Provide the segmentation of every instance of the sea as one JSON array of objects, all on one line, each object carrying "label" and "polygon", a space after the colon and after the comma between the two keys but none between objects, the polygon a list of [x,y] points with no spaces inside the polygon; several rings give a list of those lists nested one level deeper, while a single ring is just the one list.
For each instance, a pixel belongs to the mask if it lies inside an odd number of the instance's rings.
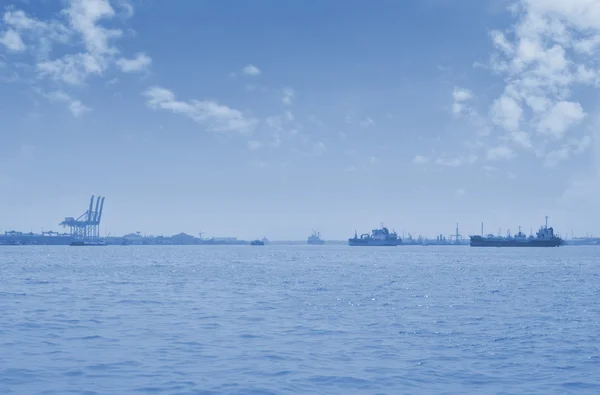
[{"label": "sea", "polygon": [[83,247],[7,246],[0,248],[0,394],[492,394],[600,394],[600,246],[566,246],[558,248],[473,248],[462,246],[349,247],[344,245],[265,246],[134,246]]}]

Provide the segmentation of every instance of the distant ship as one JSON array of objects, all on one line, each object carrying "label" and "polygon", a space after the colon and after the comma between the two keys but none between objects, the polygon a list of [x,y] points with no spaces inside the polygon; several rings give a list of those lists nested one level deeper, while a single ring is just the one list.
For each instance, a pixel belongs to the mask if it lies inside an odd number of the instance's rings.
[{"label": "distant ship", "polygon": [[565,244],[572,245],[600,245],[600,238],[596,237],[576,237],[567,241]]},{"label": "distant ship", "polygon": [[252,241],[250,244],[250,245],[255,246],[261,246],[265,245],[265,242],[262,240],[257,239],[257,240]]},{"label": "distant ship", "polygon": [[486,236],[470,236],[470,246],[473,247],[557,247],[564,244],[564,240],[558,236],[554,235],[554,231],[552,227],[548,227],[548,217],[546,217],[546,222],[545,226],[541,226],[537,232],[535,238],[532,234],[528,237],[520,231],[514,236],[509,235],[505,237],[497,236],[490,234]]},{"label": "distant ship", "polygon": [[71,243],[70,246],[107,246],[106,242],[102,240],[76,240]]},{"label": "distant ship", "polygon": [[355,237],[347,239],[349,246],[397,246],[402,244],[402,241],[394,231],[390,232],[387,228],[382,225],[381,228],[372,230],[371,234],[361,234],[359,238],[355,230]]},{"label": "distant ship", "polygon": [[318,232],[313,231],[313,233],[312,235],[308,237],[307,243],[311,245],[322,245],[326,242],[320,238],[320,233]]}]

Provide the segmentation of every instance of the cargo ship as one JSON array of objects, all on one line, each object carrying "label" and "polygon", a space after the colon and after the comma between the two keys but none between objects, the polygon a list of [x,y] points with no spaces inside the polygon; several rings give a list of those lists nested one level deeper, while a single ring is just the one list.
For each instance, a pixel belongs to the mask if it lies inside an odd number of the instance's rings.
[{"label": "cargo ship", "polygon": [[519,232],[513,236],[508,235],[505,237],[497,236],[490,234],[486,236],[470,236],[470,246],[473,247],[557,247],[564,244],[564,240],[554,234],[554,231],[552,227],[548,227],[548,217],[546,217],[546,222],[545,226],[541,226],[537,232],[535,237],[531,234],[528,238],[519,228]]},{"label": "cargo ship", "polygon": [[71,243],[70,246],[106,246],[108,245],[105,241],[101,240],[76,240]]},{"label": "cargo ship", "polygon": [[568,240],[565,244],[572,245],[578,245],[582,246],[587,245],[600,245],[600,238],[596,237],[576,237]]},{"label": "cargo ship", "polygon": [[312,245],[322,245],[326,242],[320,238],[320,233],[318,232],[313,231],[313,234],[307,238],[307,244]]},{"label": "cargo ship", "polygon": [[255,246],[264,246],[265,244],[266,243],[262,240],[257,239],[252,241],[251,241],[250,245]]},{"label": "cargo ship", "polygon": [[349,246],[397,246],[402,244],[402,239],[398,237],[397,233],[393,231],[391,233],[387,228],[382,225],[381,228],[372,230],[371,234],[361,234],[359,238],[355,230],[355,237],[347,239]]}]

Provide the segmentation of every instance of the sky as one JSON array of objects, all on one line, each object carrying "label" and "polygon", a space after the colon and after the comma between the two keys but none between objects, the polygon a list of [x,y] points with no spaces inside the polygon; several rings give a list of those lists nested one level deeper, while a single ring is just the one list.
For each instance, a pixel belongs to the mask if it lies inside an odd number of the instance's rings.
[{"label": "sky", "polygon": [[600,234],[600,95],[600,0],[491,0],[357,1],[203,0],[183,2],[148,0],[3,0],[0,19],[0,230],[58,231],[61,219],[85,212],[91,195],[106,196],[101,233],[115,235],[138,231],[155,235],[187,234],[208,236],[267,237],[274,240],[304,239],[316,228],[325,239],[343,239],[384,225],[404,235],[450,235],[458,222],[461,235],[479,234],[483,221],[486,233],[538,229],[547,214],[551,225],[564,235]]}]

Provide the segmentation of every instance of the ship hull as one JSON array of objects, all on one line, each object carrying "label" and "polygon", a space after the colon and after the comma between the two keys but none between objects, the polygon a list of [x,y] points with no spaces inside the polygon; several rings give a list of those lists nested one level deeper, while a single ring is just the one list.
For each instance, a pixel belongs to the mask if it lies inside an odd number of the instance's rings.
[{"label": "ship hull", "polygon": [[389,246],[397,246],[401,244],[401,242],[400,241],[392,240],[380,240],[366,239],[368,240],[362,239],[349,239],[348,242],[349,246],[384,246],[382,247]]},{"label": "ship hull", "polygon": [[82,247],[95,246],[107,246],[107,243],[103,241],[84,241],[76,240],[78,241],[74,241],[69,245],[72,246],[78,246]]},{"label": "ship hull", "polygon": [[322,240],[317,240],[319,241],[310,240],[312,241],[308,241],[307,244],[312,245],[323,245],[326,243]]},{"label": "ship hull", "polygon": [[563,244],[562,240],[558,239],[544,240],[530,240],[526,241],[506,240],[494,240],[476,239],[472,239],[470,243],[470,247],[557,247]]}]

